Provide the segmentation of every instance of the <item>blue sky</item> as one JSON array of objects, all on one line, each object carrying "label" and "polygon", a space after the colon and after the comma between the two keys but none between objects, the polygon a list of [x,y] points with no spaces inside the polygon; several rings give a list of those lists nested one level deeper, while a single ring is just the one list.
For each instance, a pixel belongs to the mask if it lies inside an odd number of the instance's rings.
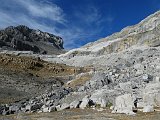
[{"label": "blue sky", "polygon": [[120,31],[124,27],[136,24],[142,20],[149,15],[159,10],[160,8],[160,0],[0,0],[0,28],[4,28],[8,26],[14,26],[22,24],[30,27],[35,29],[39,29],[43,31],[49,32],[61,36],[64,40],[64,46],[66,49],[70,49],[79,47],[89,42],[92,42],[96,40],[107,36],[115,32]]}]

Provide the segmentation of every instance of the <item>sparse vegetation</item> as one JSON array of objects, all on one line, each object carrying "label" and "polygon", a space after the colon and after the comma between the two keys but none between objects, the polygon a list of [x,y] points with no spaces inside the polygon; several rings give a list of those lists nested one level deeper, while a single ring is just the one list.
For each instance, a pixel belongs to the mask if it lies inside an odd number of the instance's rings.
[{"label": "sparse vegetation", "polygon": [[112,104],[114,103],[108,102],[106,106],[107,107],[109,108],[114,105]]},{"label": "sparse vegetation", "polygon": [[77,78],[73,80],[68,84],[65,85],[68,87],[76,88],[74,87],[79,86],[80,86],[84,84],[91,79],[91,75],[87,74],[83,76],[82,76],[79,78]]}]

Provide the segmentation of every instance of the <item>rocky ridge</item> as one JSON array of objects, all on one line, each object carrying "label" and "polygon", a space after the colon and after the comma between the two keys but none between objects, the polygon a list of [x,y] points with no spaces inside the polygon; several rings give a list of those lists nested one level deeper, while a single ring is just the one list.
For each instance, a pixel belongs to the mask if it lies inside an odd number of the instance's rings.
[{"label": "rocky ridge", "polygon": [[11,26],[4,29],[5,30],[0,30],[0,46],[2,50],[11,50],[28,51],[33,51],[34,53],[49,54],[57,54],[64,53],[63,46],[63,42],[62,38],[46,32],[43,32],[39,30],[34,30],[27,27],[27,26],[20,25],[16,27]]},{"label": "rocky ridge", "polygon": [[59,57],[62,59],[63,57],[68,59],[69,58],[71,59],[77,56],[96,56],[107,55],[111,53],[114,53],[122,51],[127,49],[133,46],[145,46],[154,47],[159,46],[159,38],[160,20],[160,13],[159,11],[155,13],[146,18],[136,25],[127,27],[121,30],[120,32],[112,34],[112,35],[105,38],[103,38],[92,43],[88,43],[88,44],[80,48],[71,50],[65,54],[60,55]]}]

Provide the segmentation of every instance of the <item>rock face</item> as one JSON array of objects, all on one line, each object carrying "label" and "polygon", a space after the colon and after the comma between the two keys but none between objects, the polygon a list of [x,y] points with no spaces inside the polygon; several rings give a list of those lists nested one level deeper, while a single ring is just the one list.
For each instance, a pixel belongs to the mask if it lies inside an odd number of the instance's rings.
[{"label": "rock face", "polygon": [[3,30],[0,30],[0,47],[3,49],[11,50],[28,51],[33,51],[34,53],[49,54],[59,54],[64,52],[63,49],[63,42],[62,38],[59,37],[48,33],[47,32],[43,32],[39,30],[34,30],[22,25],[15,27],[12,26],[7,28]]}]

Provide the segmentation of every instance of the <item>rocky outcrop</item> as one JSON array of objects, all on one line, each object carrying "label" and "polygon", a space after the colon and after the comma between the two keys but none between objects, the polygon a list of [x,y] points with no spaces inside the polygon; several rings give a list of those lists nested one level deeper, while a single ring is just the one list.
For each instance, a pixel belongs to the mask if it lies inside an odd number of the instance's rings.
[{"label": "rocky outcrop", "polygon": [[11,50],[28,51],[33,51],[34,53],[49,54],[59,54],[64,52],[63,47],[63,42],[62,38],[48,33],[47,32],[43,32],[39,30],[35,30],[31,29],[26,26],[21,25],[16,27],[11,26],[3,30],[0,30],[0,47],[4,50]]}]

